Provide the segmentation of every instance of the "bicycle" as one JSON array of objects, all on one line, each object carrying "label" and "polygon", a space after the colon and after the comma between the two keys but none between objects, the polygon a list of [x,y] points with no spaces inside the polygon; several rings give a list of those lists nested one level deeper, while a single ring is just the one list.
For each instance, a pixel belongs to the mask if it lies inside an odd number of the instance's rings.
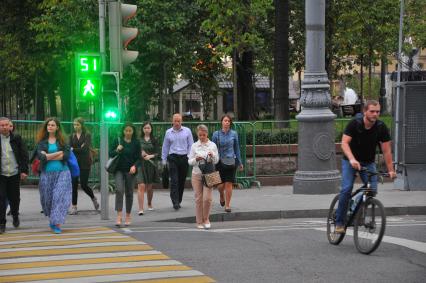
[{"label": "bicycle", "polygon": [[378,175],[383,182],[382,177],[388,177],[389,173],[378,173],[369,171],[367,168],[363,167],[359,172],[365,171],[368,177],[368,182],[351,194],[351,198],[348,207],[346,222],[344,226],[345,232],[341,234],[335,233],[336,223],[335,221],[339,198],[339,194],[336,195],[332,201],[329,210],[327,220],[327,237],[329,242],[334,245],[340,244],[346,233],[348,227],[354,227],[353,230],[354,242],[357,249],[360,253],[369,254],[375,251],[379,246],[385,233],[386,221],[386,217],[383,204],[376,198],[377,190],[371,190],[370,185],[372,176]]}]

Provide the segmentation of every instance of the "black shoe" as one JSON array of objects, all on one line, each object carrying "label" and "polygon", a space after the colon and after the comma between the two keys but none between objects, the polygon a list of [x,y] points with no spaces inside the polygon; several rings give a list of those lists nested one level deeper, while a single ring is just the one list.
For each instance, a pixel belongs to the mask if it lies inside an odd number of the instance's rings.
[{"label": "black shoe", "polygon": [[13,216],[13,226],[16,228],[18,228],[20,224],[19,216]]},{"label": "black shoe", "polygon": [[6,225],[4,224],[0,224],[0,234],[6,233],[5,232]]},{"label": "black shoe", "polygon": [[173,207],[175,210],[179,210],[180,206],[179,204],[174,204]]}]

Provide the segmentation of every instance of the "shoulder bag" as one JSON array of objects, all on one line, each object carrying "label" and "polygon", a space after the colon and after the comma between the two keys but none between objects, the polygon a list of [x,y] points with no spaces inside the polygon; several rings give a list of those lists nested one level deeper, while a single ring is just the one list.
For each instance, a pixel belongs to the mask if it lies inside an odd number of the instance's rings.
[{"label": "shoulder bag", "polygon": [[77,159],[75,155],[71,150],[70,153],[69,158],[67,163],[71,174],[71,177],[76,177],[80,176],[80,170]]},{"label": "shoulder bag", "polygon": [[[106,171],[111,174],[114,174],[116,172],[120,156],[120,154],[117,154],[117,155],[111,158],[109,158],[105,166]],[[120,140],[118,137],[118,143],[120,146]]]}]

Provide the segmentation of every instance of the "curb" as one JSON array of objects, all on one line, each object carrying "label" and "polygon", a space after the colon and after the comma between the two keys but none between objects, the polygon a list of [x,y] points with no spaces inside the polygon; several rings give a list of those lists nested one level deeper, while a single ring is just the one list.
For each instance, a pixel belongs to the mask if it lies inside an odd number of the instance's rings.
[{"label": "curb", "polygon": [[[215,214],[210,215],[210,221],[213,222],[236,221],[259,220],[284,219],[287,218],[326,218],[328,213],[328,209],[313,209],[311,210],[293,210],[271,211],[236,212]],[[386,207],[385,210],[386,216],[407,215],[426,215],[426,206],[415,206],[413,207]],[[157,222],[167,222],[190,223],[195,223],[195,216],[190,217],[184,217],[161,220]]]}]

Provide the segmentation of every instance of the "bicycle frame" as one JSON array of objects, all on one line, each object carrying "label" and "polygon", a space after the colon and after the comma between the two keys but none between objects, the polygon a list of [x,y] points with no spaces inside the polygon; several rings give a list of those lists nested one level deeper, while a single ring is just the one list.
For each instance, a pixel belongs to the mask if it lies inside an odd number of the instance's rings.
[{"label": "bicycle frame", "polygon": [[[351,212],[349,218],[346,222],[345,224],[345,228],[352,226],[353,226],[353,221],[356,215],[362,204],[363,203],[369,198],[372,198],[378,193],[374,190],[372,190],[364,185],[364,186],[358,189],[354,192],[351,195],[351,199],[360,192],[363,192],[362,198],[358,202],[356,205],[355,209]],[[348,209],[350,209],[349,205],[348,204]]]},{"label": "bicycle frame", "polygon": [[[345,229],[348,227],[353,226],[353,221],[356,215],[362,204],[362,203],[366,202],[367,199],[376,197],[377,191],[378,190],[372,190],[370,187],[371,181],[371,177],[377,175],[381,176],[383,174],[376,172],[372,172],[367,169],[368,168],[363,167],[360,171],[365,171],[367,174],[368,179],[366,183],[361,187],[354,192],[351,193],[351,198],[349,199],[353,199],[355,195],[356,195],[361,192],[363,192],[362,198],[358,202],[356,205],[355,209],[351,212],[345,224]],[[348,211],[350,208],[350,204],[349,202],[347,209]]]}]

